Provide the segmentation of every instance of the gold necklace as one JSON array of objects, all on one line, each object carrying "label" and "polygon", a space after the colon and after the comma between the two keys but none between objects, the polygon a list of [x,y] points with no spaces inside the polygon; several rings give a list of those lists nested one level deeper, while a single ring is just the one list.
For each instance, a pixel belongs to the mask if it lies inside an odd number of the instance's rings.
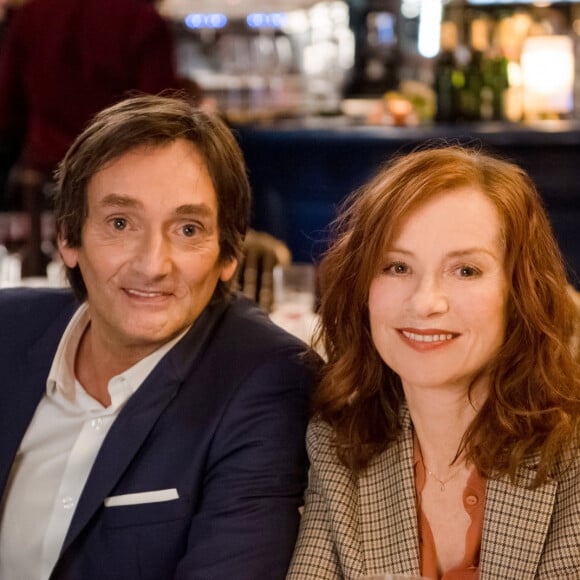
[{"label": "gold necklace", "polygon": [[433,472],[428,469],[427,468],[427,473],[440,484],[440,491],[444,493],[446,484],[450,481],[459,473],[459,469],[458,469],[449,477],[445,480],[443,480],[436,476]]}]

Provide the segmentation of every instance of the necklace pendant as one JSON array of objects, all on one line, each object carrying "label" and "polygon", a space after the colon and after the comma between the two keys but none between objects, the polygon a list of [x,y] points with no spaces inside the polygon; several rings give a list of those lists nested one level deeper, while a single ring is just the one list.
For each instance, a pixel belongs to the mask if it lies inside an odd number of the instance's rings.
[{"label": "necklace pendant", "polygon": [[427,473],[440,485],[440,490],[441,492],[445,492],[446,488],[446,484],[452,480],[459,472],[457,469],[450,477],[449,477],[445,480],[443,480],[438,477],[431,471],[427,469]]}]

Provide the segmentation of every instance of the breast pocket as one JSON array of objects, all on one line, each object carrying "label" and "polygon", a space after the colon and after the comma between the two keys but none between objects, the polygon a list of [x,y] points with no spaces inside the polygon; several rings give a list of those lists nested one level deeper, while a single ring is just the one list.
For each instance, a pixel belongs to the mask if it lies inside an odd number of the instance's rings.
[{"label": "breast pocket", "polygon": [[106,527],[115,528],[134,526],[142,526],[174,521],[191,517],[191,504],[188,498],[184,497],[165,501],[158,501],[151,503],[142,503],[126,505],[112,505],[104,508],[103,523]]},{"label": "breast pocket", "polygon": [[192,515],[191,501],[187,498],[181,497],[174,500],[133,505],[123,505],[103,508],[102,531],[108,547],[107,553],[112,562],[117,562],[116,569],[121,561],[126,570],[131,570],[123,577],[136,578],[143,580],[159,580],[173,577],[177,564],[185,554]]}]

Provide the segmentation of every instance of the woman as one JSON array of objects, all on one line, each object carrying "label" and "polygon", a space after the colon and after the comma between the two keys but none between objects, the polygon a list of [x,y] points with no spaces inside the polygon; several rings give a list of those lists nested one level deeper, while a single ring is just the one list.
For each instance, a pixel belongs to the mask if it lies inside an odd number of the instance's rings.
[{"label": "woman", "polygon": [[566,290],[565,270],[538,193],[527,175],[518,167],[475,150],[448,146],[414,152],[389,164],[351,199],[336,223],[337,237],[321,263],[321,339],[329,360],[314,401],[315,415],[307,433],[312,470],[301,530],[288,579],[351,579],[384,572],[421,575],[431,579],[580,578],[580,462],[578,454],[580,379],[569,345],[575,310]]}]

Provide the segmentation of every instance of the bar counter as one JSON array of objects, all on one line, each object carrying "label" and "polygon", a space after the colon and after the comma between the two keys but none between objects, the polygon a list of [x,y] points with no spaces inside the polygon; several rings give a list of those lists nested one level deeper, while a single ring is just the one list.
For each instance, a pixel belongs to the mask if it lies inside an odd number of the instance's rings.
[{"label": "bar counter", "polygon": [[347,194],[362,184],[392,155],[410,151],[426,143],[443,141],[474,145],[499,154],[520,164],[533,178],[545,202],[555,232],[568,265],[570,281],[580,288],[580,121],[541,121],[531,124],[492,123],[409,127],[397,127],[356,125],[346,117],[322,117],[312,119],[280,121],[266,125],[235,125],[234,129],[244,152],[254,195],[253,227],[268,232],[287,242],[295,261],[316,261],[326,246],[327,227],[336,214],[337,207]]}]

